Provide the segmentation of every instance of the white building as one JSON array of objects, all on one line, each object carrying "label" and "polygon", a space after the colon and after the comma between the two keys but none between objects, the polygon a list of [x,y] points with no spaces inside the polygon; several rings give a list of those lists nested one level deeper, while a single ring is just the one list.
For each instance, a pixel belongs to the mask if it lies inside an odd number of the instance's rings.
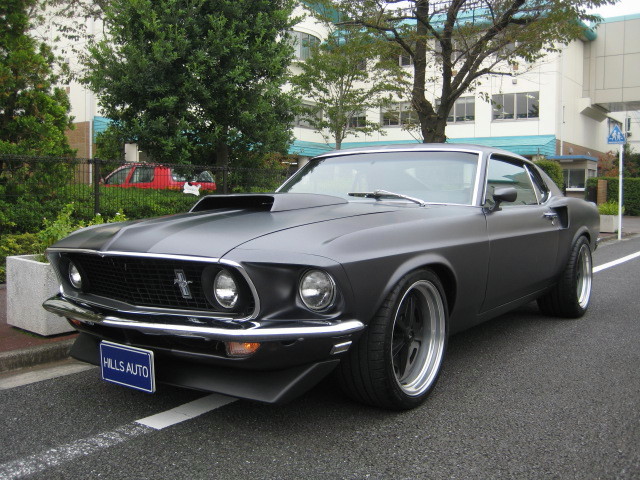
[{"label": "white building", "polygon": [[[606,19],[592,30],[586,30],[583,38],[572,42],[559,53],[549,55],[534,65],[513,71],[513,76],[492,76],[484,78],[476,90],[460,98],[456,104],[446,131],[448,141],[456,143],[473,143],[500,147],[528,157],[544,156],[559,161],[563,166],[568,191],[580,195],[584,190],[586,178],[597,175],[597,159],[612,148],[606,142],[613,124],[629,127],[633,139],[640,137],[640,14]],[[76,128],[69,135],[72,147],[78,149],[78,157],[91,156],[93,135],[106,128],[109,121],[100,115],[95,96],[81,85],[75,83],[68,86]],[[369,120],[383,122],[386,135],[350,136],[343,141],[343,148],[383,144],[417,142],[415,134],[404,129],[397,115],[378,110],[365,112]],[[299,120],[294,127],[295,140],[289,153],[307,157],[332,149],[324,141],[322,136]],[[303,60],[308,54],[308,42],[322,41],[330,32],[310,15],[293,28],[299,39],[296,55]],[[90,23],[88,31],[101,31],[96,25]],[[494,100],[494,105],[482,99],[485,95]],[[131,150],[127,153],[136,160],[136,150]]]}]

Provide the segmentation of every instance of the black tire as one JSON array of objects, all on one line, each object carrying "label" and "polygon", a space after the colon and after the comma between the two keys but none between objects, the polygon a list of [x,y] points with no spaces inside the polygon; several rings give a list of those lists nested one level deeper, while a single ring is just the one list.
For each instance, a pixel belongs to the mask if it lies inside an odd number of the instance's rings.
[{"label": "black tire", "polygon": [[538,306],[543,313],[550,316],[568,318],[578,318],[584,315],[588,308],[591,294],[592,276],[592,261],[591,250],[588,240],[583,236],[578,239],[572,249],[566,266],[556,285],[548,292],[538,299]]},{"label": "black tire", "polygon": [[418,270],[403,277],[388,296],[360,339],[341,362],[337,370],[338,379],[344,392],[355,400],[374,406],[397,410],[405,410],[417,407],[426,399],[438,379],[446,348],[448,329],[448,312],[445,293],[439,278],[430,270]]}]

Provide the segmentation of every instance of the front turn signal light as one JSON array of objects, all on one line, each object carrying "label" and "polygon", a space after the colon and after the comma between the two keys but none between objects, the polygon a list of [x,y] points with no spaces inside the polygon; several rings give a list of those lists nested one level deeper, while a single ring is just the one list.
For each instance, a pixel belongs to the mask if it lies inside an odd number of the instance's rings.
[{"label": "front turn signal light", "polygon": [[226,351],[228,356],[236,358],[243,357],[247,357],[253,354],[260,348],[261,344],[256,342],[225,342]]}]

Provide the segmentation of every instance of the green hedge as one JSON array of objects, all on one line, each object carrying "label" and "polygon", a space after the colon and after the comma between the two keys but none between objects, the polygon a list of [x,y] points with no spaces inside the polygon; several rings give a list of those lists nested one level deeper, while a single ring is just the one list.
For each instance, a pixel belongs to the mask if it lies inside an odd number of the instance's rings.
[{"label": "green hedge", "polygon": [[554,182],[562,191],[564,184],[563,169],[559,162],[552,160],[546,160],[538,160],[534,162],[537,166],[543,170]]},{"label": "green hedge", "polygon": [[[68,204],[72,203],[76,206],[72,218],[78,222],[94,219],[94,208],[93,187],[86,185],[70,185],[59,189],[50,196],[37,198],[30,195],[21,196],[12,202],[0,200],[0,230],[4,233],[12,233],[37,232],[43,228],[45,219],[53,219]],[[123,189],[118,188],[100,187],[100,214],[106,217],[112,217],[118,212],[125,214],[130,219],[138,219],[184,212],[188,211],[200,197],[185,194],[177,191],[163,190]]]},{"label": "green hedge", "polygon": [[[640,178],[624,178],[623,199],[623,205],[625,209],[625,215],[640,216]],[[619,178],[605,177],[602,178],[589,178],[587,181],[587,187],[597,187],[597,182],[599,179],[607,181],[607,201],[618,201],[619,183]]]}]

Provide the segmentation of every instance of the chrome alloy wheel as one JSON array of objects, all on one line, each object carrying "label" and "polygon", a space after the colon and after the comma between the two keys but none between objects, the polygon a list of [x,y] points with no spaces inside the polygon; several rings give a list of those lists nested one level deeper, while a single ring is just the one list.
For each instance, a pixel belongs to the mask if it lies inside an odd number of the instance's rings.
[{"label": "chrome alloy wheel", "polygon": [[583,244],[578,254],[578,258],[576,272],[577,281],[576,282],[576,296],[579,306],[584,309],[589,303],[591,293],[592,277],[592,266],[590,250],[587,244]]},{"label": "chrome alloy wheel", "polygon": [[392,337],[391,359],[396,382],[405,394],[411,396],[417,396],[428,390],[437,376],[443,355],[446,337],[446,315],[442,297],[437,287],[428,280],[419,280],[409,287],[403,297],[395,314]]}]

